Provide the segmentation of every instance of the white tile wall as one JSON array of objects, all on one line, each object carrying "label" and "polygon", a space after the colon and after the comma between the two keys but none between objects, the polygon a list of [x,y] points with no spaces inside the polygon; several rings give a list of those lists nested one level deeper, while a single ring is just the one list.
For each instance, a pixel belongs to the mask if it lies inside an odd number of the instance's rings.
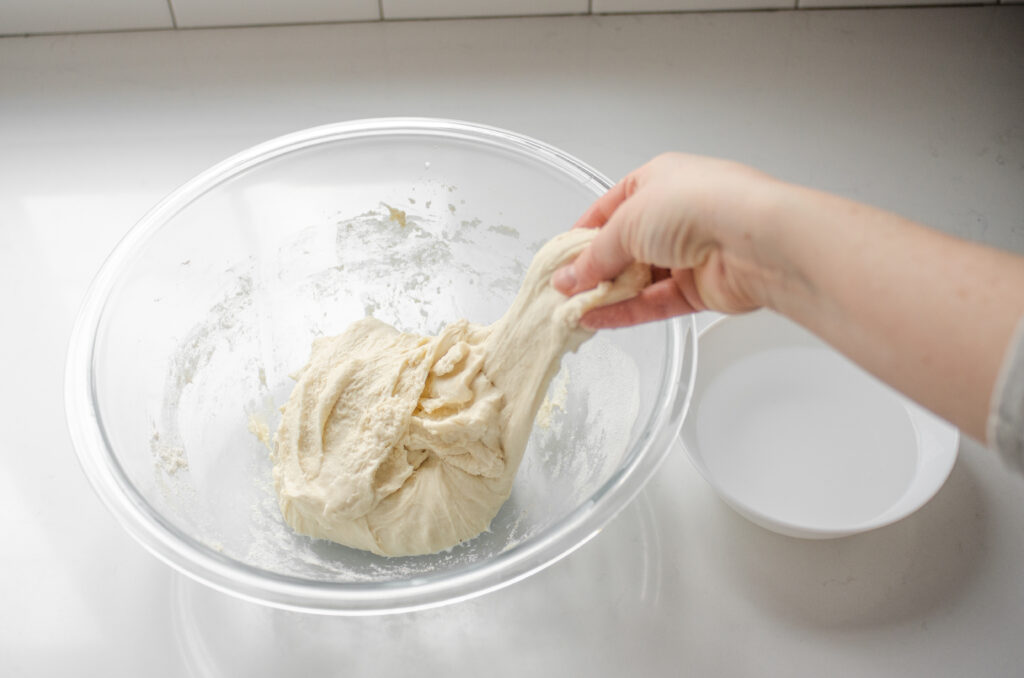
[{"label": "white tile wall", "polygon": [[592,0],[592,12],[597,13],[661,12],[674,11],[695,11],[782,8],[794,8],[797,0]]},{"label": "white tile wall", "polygon": [[588,0],[382,0],[383,14],[385,19],[438,18],[553,14],[580,14],[587,13],[589,9]]},{"label": "white tile wall", "polygon": [[1024,4],[1024,0],[0,0],[0,36],[38,33],[161,28],[190,27],[401,19],[570,14],[734,10],[748,9],[854,7],[953,4]]},{"label": "white tile wall", "polygon": [[378,0],[170,0],[179,27],[224,26],[316,22],[378,20],[380,16]]},{"label": "white tile wall", "polygon": [[848,7],[865,7],[872,6],[876,7],[891,6],[958,4],[995,4],[996,0],[867,0],[798,0],[798,7],[803,8],[825,8]]},{"label": "white tile wall", "polygon": [[0,0],[0,35],[11,35],[31,33],[62,32],[155,28],[173,28],[171,16],[166,0]]}]

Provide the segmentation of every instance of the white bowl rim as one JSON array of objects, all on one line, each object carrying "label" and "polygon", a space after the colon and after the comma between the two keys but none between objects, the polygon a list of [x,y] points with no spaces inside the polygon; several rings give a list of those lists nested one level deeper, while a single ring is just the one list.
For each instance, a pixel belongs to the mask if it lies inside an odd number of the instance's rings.
[{"label": "white bowl rim", "polygon": [[[940,462],[928,477],[933,483],[919,493],[918,500],[907,504],[902,512],[896,513],[886,509],[870,520],[843,525],[826,526],[783,519],[751,506],[748,502],[725,489],[707,465],[702,455],[686,444],[684,433],[688,426],[696,425],[692,416],[688,416],[680,429],[679,442],[690,461],[704,479],[721,498],[735,510],[749,520],[765,528],[786,536],[809,539],[824,539],[839,538],[869,531],[890,525],[910,516],[930,501],[944,485],[953,469],[958,455],[960,432],[956,427],[921,407],[920,416],[927,416],[936,429],[943,436]],[[698,331],[698,345],[740,318],[749,314],[730,315],[710,314],[716,316]],[[694,412],[699,406],[699,400],[691,403],[690,412]],[[757,349],[756,341],[752,341],[748,347],[748,352]],[[764,309],[753,313],[771,313]],[[898,506],[899,499],[890,508]],[[920,469],[919,463],[914,473]]]}]

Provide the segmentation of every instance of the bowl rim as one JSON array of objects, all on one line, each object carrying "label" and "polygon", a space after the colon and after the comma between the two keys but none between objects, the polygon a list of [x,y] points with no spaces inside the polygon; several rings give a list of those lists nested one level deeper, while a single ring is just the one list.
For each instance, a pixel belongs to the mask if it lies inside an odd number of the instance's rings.
[{"label": "bowl rim", "polygon": [[[890,525],[910,516],[930,501],[944,485],[952,471],[958,456],[960,433],[956,427],[897,392],[895,393],[918,411],[908,414],[918,440],[918,452],[921,448],[919,422],[926,419],[932,428],[929,432],[945,439],[939,441],[939,462],[929,466],[931,484],[918,491],[916,501],[903,501],[916,486],[912,481],[898,500],[874,517],[860,522],[841,525],[826,525],[781,518],[752,506],[744,498],[726,490],[708,465],[703,454],[686,443],[686,431],[697,425],[695,417],[689,417],[680,428],[679,442],[693,466],[715,492],[729,505],[739,513],[761,527],[786,536],[807,539],[824,539],[839,538],[869,531]],[[702,326],[697,335],[698,346],[745,319],[783,317],[772,311],[762,309],[755,312],[739,315],[710,314],[716,316]],[[741,358],[753,354],[758,348],[758,335],[745,334],[750,339]],[[699,407],[699,398],[697,392],[699,377],[693,384],[694,408]],[[919,453],[914,478],[919,478],[922,464]],[[901,503],[905,504],[900,511],[894,511]],[[709,368],[705,359],[703,370]],[[728,366],[723,364],[718,371]]]},{"label": "bowl rim", "polygon": [[363,119],[318,126],[271,139],[221,161],[169,193],[126,233],[104,262],[86,292],[72,331],[65,366],[65,418],[79,463],[98,496],[122,526],[141,545],[176,570],[215,589],[251,601],[279,608],[330,614],[381,614],[433,607],[475,597],[515,583],[572,553],[594,536],[636,496],[672,448],[690,403],[696,373],[697,332],[693,317],[673,319],[665,323],[668,357],[649,424],[623,465],[583,503],[558,522],[491,559],[454,571],[385,582],[323,582],[275,573],[226,556],[177,528],[152,507],[132,484],[114,454],[98,410],[94,366],[97,333],[111,291],[125,263],[144,246],[151,235],[186,206],[220,184],[260,164],[312,146],[378,136],[411,135],[468,141],[496,147],[564,171],[594,189],[596,197],[613,186],[608,178],[580,160],[544,142],[500,128],[455,120],[405,117]]}]

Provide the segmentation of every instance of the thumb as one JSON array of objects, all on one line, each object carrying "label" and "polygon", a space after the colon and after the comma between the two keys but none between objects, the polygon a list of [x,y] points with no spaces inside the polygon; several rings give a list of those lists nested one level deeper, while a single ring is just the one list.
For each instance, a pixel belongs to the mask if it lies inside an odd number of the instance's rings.
[{"label": "thumb", "polygon": [[626,244],[634,240],[628,236],[633,224],[637,223],[639,200],[634,199],[625,200],[614,212],[603,227],[599,228],[595,237],[573,262],[556,271],[552,277],[552,284],[559,291],[569,296],[592,288],[602,281],[613,279],[635,260],[633,253],[629,251]]}]

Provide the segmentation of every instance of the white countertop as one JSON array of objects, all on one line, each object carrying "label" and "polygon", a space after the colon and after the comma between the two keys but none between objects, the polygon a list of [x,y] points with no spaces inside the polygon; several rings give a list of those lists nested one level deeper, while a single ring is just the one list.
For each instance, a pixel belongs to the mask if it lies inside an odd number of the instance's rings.
[{"label": "white countertop", "polygon": [[62,393],[64,351],[75,312],[90,279],[115,243],[157,200],[203,168],[260,140],[321,123],[371,116],[418,115],[460,118],[510,128],[559,146],[615,177],[660,151],[674,149],[738,158],[784,177],[887,207],[956,234],[1024,253],[1024,7],[933,9],[733,13],[632,17],[578,17],[205,30],[0,39],[0,351],[5,379],[0,389],[5,434],[0,465],[0,675],[408,675],[484,675],[909,676],[1019,676],[1024,655],[1024,478],[1010,476],[990,452],[968,441],[947,484],[934,500],[908,520],[870,534],[812,543],[778,536],[751,525],[722,504],[677,449],[639,498],[588,545],[538,575],[482,598],[430,611],[375,618],[332,618],[276,611],[219,594],[174,573],[130,539],[101,505],[78,467],[64,424]]}]

